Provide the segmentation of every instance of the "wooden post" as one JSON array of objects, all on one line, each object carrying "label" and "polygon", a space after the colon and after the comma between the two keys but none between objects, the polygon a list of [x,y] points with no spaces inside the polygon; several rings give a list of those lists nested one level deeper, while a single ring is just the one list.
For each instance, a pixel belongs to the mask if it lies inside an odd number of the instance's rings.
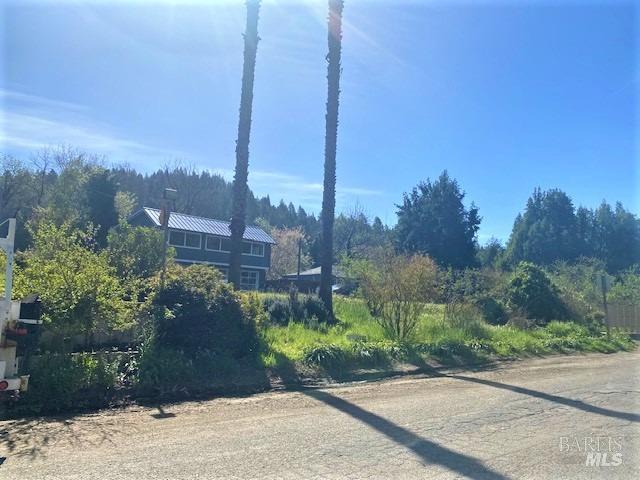
[{"label": "wooden post", "polygon": [[159,221],[163,230],[163,242],[162,263],[162,267],[160,279],[160,291],[164,290],[166,271],[166,261],[169,238],[169,220],[171,211],[169,207],[169,201],[174,200],[174,210],[175,208],[175,200],[177,196],[177,192],[175,189],[165,188],[163,193],[163,197]]},{"label": "wooden post", "polygon": [[298,285],[299,287],[301,272],[301,259],[302,243],[302,239],[299,239],[298,244],[297,265],[297,279]]},{"label": "wooden post", "polygon": [[608,309],[607,296],[607,287],[606,274],[601,274],[601,285],[603,301],[603,306],[605,318],[605,322],[607,330],[607,336],[610,337],[610,326]]}]

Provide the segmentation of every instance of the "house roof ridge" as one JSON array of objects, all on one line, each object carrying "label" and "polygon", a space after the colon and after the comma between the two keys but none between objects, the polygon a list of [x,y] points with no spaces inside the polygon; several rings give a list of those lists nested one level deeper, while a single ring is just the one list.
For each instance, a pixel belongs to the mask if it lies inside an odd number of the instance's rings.
[{"label": "house roof ridge", "polygon": [[[201,233],[230,237],[230,222],[223,220],[207,217],[177,212],[171,212],[170,221],[170,228]],[[245,240],[274,244],[276,243],[269,233],[262,228],[256,225],[246,225],[245,232],[243,236]],[[134,217],[139,214],[143,214],[148,217],[156,226],[160,226],[159,219],[161,210],[151,207],[143,206],[129,218]]]},{"label": "house roof ridge", "polygon": [[[210,217],[206,217],[199,215],[188,214],[180,212],[174,211],[169,212],[174,213],[180,215],[195,218],[214,221],[224,223],[230,226],[231,222],[229,221]],[[267,233],[263,228],[257,225],[253,224],[247,224],[246,227],[257,228]],[[143,206],[142,209],[146,209],[155,211],[160,212],[161,210],[156,208]]]}]

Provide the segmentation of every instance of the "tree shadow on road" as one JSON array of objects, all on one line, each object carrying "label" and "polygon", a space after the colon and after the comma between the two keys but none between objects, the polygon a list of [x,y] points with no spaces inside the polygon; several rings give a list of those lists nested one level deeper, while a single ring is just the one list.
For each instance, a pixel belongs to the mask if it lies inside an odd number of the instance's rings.
[{"label": "tree shadow on road", "polygon": [[[591,413],[633,422],[640,422],[640,414],[625,412],[597,406],[586,403],[582,401],[527,388],[498,382],[490,380],[462,375],[442,372],[423,361],[418,359],[414,362],[421,370],[421,371],[431,377],[448,378],[480,384],[542,399]],[[487,369],[485,365],[479,365],[474,371],[483,371],[491,368],[494,366],[489,364]]]},{"label": "tree shadow on road", "polygon": [[164,409],[162,405],[158,405],[156,408],[158,409],[158,413],[152,414],[151,413],[151,417],[158,420],[172,418],[176,417],[175,413],[168,412]]},{"label": "tree shadow on road", "polygon": [[363,423],[386,436],[394,442],[407,448],[427,463],[440,465],[458,474],[477,479],[492,480],[503,480],[509,478],[484,465],[481,461],[473,457],[453,451],[434,442],[423,438],[408,430],[395,424],[388,420],[343,399],[324,391],[312,389],[305,389],[303,393],[340,411]]},{"label": "tree shadow on road", "polygon": [[476,383],[514,392],[542,399],[581,410],[587,412],[633,422],[640,422],[640,415],[632,413],[619,411],[588,404],[580,400],[576,400],[561,396],[517,386],[484,379],[454,374],[441,374],[438,376]]},{"label": "tree shadow on road", "polygon": [[103,421],[92,421],[92,416],[82,417],[61,416],[54,417],[5,421],[0,426],[0,454],[8,456],[24,456],[37,457],[46,455],[47,450],[55,444],[65,444],[76,448],[80,451],[91,445],[100,445],[104,443],[114,444],[112,437],[120,431],[120,427],[116,426],[115,422]]}]

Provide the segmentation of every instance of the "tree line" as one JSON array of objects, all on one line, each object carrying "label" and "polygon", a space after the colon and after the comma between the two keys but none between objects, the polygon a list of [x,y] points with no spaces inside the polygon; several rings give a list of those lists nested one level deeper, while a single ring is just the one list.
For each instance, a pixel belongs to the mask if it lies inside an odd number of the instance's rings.
[{"label": "tree line", "polygon": [[560,262],[574,262],[582,258],[598,259],[610,273],[617,273],[640,264],[640,219],[618,202],[614,206],[604,201],[596,208],[576,207],[568,194],[558,189],[542,190],[537,187],[529,198],[523,212],[517,215],[509,238],[505,246],[496,238],[479,247],[476,235],[482,219],[477,208],[473,203],[467,208],[463,202],[465,194],[456,180],[451,178],[445,170],[437,180],[423,182],[404,196],[403,201],[398,207],[398,223],[395,229],[396,246],[405,253],[424,253],[435,259],[440,265],[456,269],[482,267],[509,269],[524,261],[544,266]]},{"label": "tree line", "polygon": [[[232,212],[232,183],[218,174],[176,162],[149,173],[142,173],[127,165],[109,166],[103,158],[65,146],[36,152],[27,160],[7,154],[0,156],[0,218],[18,217],[17,249],[24,250],[32,246],[32,240],[24,227],[29,219],[36,215],[45,215],[58,225],[68,222],[83,229],[89,222],[98,228],[98,243],[102,246],[109,230],[118,223],[118,218],[125,218],[143,206],[159,208],[165,187],[178,189],[178,195],[171,209],[182,213],[225,220],[230,220]],[[317,265],[320,261],[320,220],[315,214],[309,213],[301,206],[282,200],[273,203],[269,196],[256,196],[249,188],[246,203],[247,222],[268,229],[301,229],[304,239],[304,254],[308,256],[310,264]],[[355,206],[347,212],[338,214],[335,221],[335,259],[360,252],[368,245],[382,244],[390,236],[390,231],[377,216],[371,221],[360,206]]]},{"label": "tree line", "polygon": [[[568,194],[558,189],[534,191],[520,214],[516,217],[510,237],[505,244],[493,238],[481,247],[476,238],[482,219],[476,205],[465,206],[465,194],[458,182],[444,172],[438,179],[422,182],[404,196],[397,210],[398,217],[396,227],[385,226],[379,217],[370,218],[362,207],[357,205],[335,216],[333,238],[335,264],[346,258],[363,258],[377,247],[394,248],[401,252],[427,254],[442,266],[457,269],[480,267],[511,268],[523,260],[546,266],[561,261],[572,262],[582,258],[599,259],[610,273],[620,272],[640,263],[640,219],[620,203],[612,205],[604,201],[595,208],[574,205]],[[106,166],[103,159],[69,148],[39,151],[28,162],[5,154],[1,160],[0,187],[0,215],[2,219],[14,216],[18,218],[17,249],[27,250],[33,242],[23,225],[34,216],[43,215],[59,226],[66,221],[83,229],[89,222],[97,229],[96,240],[99,247],[104,246],[108,232],[117,222],[143,206],[158,207],[165,187],[177,188],[179,194],[172,208],[183,213],[227,220],[231,217],[232,184],[219,175],[177,163],[150,173],[142,173],[125,166]],[[272,202],[269,196],[260,197],[247,190],[247,222],[261,226],[277,237],[282,249],[274,267],[279,274],[295,272],[298,242],[302,241],[303,267],[319,265],[321,258],[321,221],[316,215],[283,200]]]}]

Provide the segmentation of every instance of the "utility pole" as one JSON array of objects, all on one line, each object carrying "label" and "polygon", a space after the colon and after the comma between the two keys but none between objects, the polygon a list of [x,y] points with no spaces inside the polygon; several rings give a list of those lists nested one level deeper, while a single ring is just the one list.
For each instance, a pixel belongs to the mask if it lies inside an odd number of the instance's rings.
[{"label": "utility pole", "polygon": [[169,188],[164,188],[162,204],[160,214],[160,221],[163,231],[163,242],[162,263],[162,267],[160,281],[160,291],[164,290],[166,271],[166,261],[169,237],[169,222],[170,214],[169,201],[172,200],[175,208],[175,200],[177,197],[177,190]]}]

